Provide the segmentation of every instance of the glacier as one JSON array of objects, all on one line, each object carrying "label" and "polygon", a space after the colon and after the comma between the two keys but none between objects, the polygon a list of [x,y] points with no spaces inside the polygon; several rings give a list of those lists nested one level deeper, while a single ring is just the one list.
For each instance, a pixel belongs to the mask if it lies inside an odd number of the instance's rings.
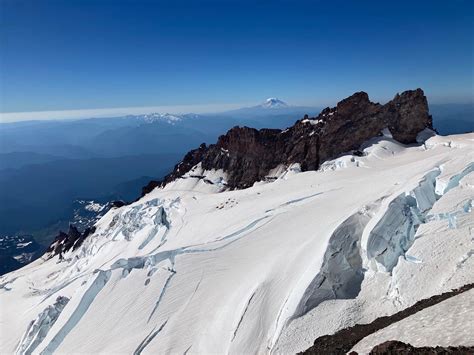
[{"label": "glacier", "polygon": [[[360,322],[367,322],[410,306],[419,300],[474,281],[474,218],[472,212],[474,193],[474,133],[447,137],[432,136],[422,145],[402,145],[386,135],[368,142],[358,157],[347,155],[326,163],[323,170],[301,172],[298,166],[276,167],[268,180],[242,190],[226,190],[224,171],[204,171],[200,165],[181,178],[156,189],[130,205],[111,209],[96,224],[96,229],[76,250],[65,253],[62,258],[45,256],[26,266],[0,278],[0,352],[21,354],[82,353],[230,353],[293,353],[308,348],[317,337]],[[364,352],[376,343],[370,338],[356,348]],[[419,345],[436,345],[436,337],[427,336]],[[456,337],[458,342],[471,339]]]}]

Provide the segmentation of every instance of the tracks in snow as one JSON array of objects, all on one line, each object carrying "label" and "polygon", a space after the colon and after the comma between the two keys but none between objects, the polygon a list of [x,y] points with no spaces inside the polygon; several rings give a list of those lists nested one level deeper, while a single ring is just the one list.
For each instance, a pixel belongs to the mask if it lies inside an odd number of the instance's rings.
[{"label": "tracks in snow", "polygon": [[142,352],[149,344],[163,329],[166,325],[168,321],[167,319],[157,330],[155,327],[139,345],[135,351],[132,353],[135,355],[140,355]]},{"label": "tracks in snow", "polygon": [[246,313],[252,300],[255,295],[256,291],[254,291],[248,300],[246,305],[244,309],[237,325],[234,331],[233,336],[231,340],[231,342],[234,341],[235,338]]}]

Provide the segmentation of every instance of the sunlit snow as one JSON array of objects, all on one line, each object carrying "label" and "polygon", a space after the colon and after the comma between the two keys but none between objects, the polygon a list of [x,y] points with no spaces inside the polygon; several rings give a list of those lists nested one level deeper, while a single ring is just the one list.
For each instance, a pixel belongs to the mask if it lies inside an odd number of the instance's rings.
[{"label": "sunlit snow", "polygon": [[[474,134],[445,137],[433,136],[422,146],[403,146],[387,136],[375,139],[361,148],[365,155],[356,157],[348,155],[326,163],[320,171],[301,172],[299,165],[275,167],[266,181],[244,190],[226,191],[226,174],[222,171],[204,171],[200,165],[181,178],[127,206],[110,210],[96,225],[97,229],[77,250],[64,255],[64,259],[40,260],[0,278],[0,302],[3,308],[0,322],[0,352],[121,353],[293,353],[308,348],[316,337],[408,307],[418,300],[474,281],[474,219],[472,213],[474,190]],[[376,341],[368,340],[359,347],[367,350]]]}]

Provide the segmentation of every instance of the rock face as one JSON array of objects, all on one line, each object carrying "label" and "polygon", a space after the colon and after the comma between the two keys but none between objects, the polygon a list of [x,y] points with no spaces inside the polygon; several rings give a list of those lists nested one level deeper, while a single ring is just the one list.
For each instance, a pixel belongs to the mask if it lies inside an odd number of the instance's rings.
[{"label": "rock face", "polygon": [[385,128],[389,129],[394,139],[404,143],[414,143],[419,132],[426,128],[432,128],[432,120],[429,114],[427,100],[421,88],[397,94],[391,101],[384,105],[371,102],[366,92],[358,92],[338,103],[336,107],[324,109],[317,117],[311,118],[307,116],[299,120],[291,127],[283,131],[276,129],[264,129],[258,130],[246,127],[234,127],[219,138],[217,143],[209,146],[203,144],[198,148],[189,152],[168,176],[161,182],[153,181],[142,190],[144,195],[157,186],[163,185],[180,177],[200,162],[204,170],[223,169],[228,175],[227,186],[232,189],[247,188],[257,181],[263,180],[270,170],[281,164],[289,166],[294,163],[299,163],[303,171],[318,169],[322,162],[334,158],[343,153],[357,150],[363,142],[378,135]]},{"label": "rock face", "polygon": [[438,346],[434,347],[413,347],[412,345],[397,341],[388,341],[378,345],[371,350],[370,355],[384,355],[407,354],[432,355],[444,354],[442,355],[453,354],[463,355],[468,354],[474,354],[474,347],[466,347],[462,346],[456,347],[442,347]]},{"label": "rock face", "polygon": [[46,254],[49,257],[54,257],[55,255],[59,255],[59,258],[62,259],[63,254],[68,251],[77,249],[82,243],[86,237],[95,232],[95,227],[88,228],[82,233],[74,226],[70,224],[69,231],[66,233],[60,231],[55,239],[47,249]]}]

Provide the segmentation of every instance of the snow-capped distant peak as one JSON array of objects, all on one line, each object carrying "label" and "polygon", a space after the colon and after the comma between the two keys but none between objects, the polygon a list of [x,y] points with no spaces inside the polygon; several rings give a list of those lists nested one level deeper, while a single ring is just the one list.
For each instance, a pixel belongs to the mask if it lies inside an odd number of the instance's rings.
[{"label": "snow-capped distant peak", "polygon": [[173,124],[183,119],[182,118],[182,117],[177,115],[173,115],[168,113],[149,113],[151,114],[146,114],[137,116],[137,118],[142,120],[148,123],[159,122],[166,122],[170,124]]},{"label": "snow-capped distant peak", "polygon": [[288,107],[288,104],[283,101],[282,101],[277,98],[268,98],[259,106],[266,108],[277,108]]}]

